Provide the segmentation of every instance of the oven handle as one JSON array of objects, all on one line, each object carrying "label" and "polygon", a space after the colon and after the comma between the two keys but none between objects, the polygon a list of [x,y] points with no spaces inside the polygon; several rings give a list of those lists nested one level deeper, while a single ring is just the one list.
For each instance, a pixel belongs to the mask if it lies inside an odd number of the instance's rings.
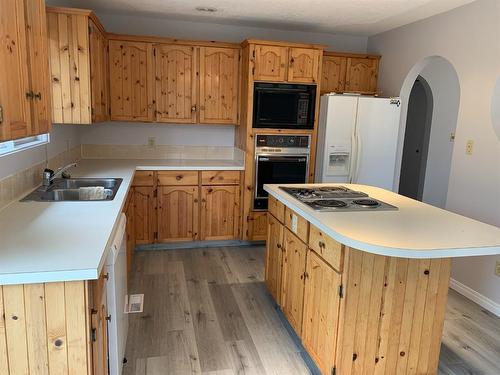
[{"label": "oven handle", "polygon": [[[307,162],[307,157],[303,156],[291,156],[287,157],[279,156],[273,156],[272,158],[272,161],[292,161]],[[268,157],[258,156],[258,161],[265,161],[263,162],[270,161],[271,159],[270,157]]]}]

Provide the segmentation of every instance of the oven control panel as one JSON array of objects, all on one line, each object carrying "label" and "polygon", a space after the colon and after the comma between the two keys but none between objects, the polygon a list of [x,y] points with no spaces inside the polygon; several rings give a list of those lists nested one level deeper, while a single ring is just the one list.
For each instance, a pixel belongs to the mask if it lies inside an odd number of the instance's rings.
[{"label": "oven control panel", "polygon": [[282,135],[280,134],[276,135],[262,134],[258,134],[256,140],[256,147],[286,148],[309,148],[310,140],[310,135]]}]

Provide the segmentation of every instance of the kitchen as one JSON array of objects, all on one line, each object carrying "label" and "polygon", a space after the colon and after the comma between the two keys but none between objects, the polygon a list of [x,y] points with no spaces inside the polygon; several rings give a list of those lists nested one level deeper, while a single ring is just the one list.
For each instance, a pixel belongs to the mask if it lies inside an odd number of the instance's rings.
[{"label": "kitchen", "polygon": [[[498,277],[494,273],[499,251],[498,167],[499,123],[496,96],[498,50],[476,42],[483,39],[498,47],[498,1],[456,2],[447,8],[437,1],[412,13],[407,3],[405,16],[360,26],[361,13],[342,8],[353,24],[326,30],[329,23],[339,22],[332,8],[322,32],[303,25],[303,32],[256,23],[220,20],[235,9],[188,2],[174,11],[163,9],[164,18],[146,5],[139,14],[124,1],[46,1],[23,1],[1,1],[1,38],[9,48],[0,53],[0,105],[2,109],[0,173],[0,272],[2,320],[0,326],[0,373],[69,373],[118,374],[123,363],[123,374],[190,373],[375,373],[491,373],[498,373]],[[359,311],[357,320],[345,321],[356,291],[350,283],[359,274],[388,300],[374,275],[391,277],[362,267],[372,262],[408,275],[406,291],[428,280],[443,298],[423,293],[396,298],[401,314],[388,325],[395,336],[398,328],[435,326],[434,334],[420,337],[403,328],[383,360],[381,347],[360,349],[357,340],[383,340],[387,322],[382,320],[378,331],[362,320],[378,310]],[[422,178],[412,197],[438,207],[432,207],[395,194],[406,175],[405,134],[411,134],[406,119],[419,103],[413,87],[417,79],[427,81],[432,90],[432,125],[412,162],[421,163],[420,154],[427,153],[427,165],[410,178]],[[321,314],[309,326],[302,317],[324,308],[309,292],[311,281],[301,269],[313,261],[325,266],[328,288],[320,288],[334,305],[323,335],[311,337],[309,327],[321,327]],[[308,182],[338,183],[336,192],[318,192],[326,202],[352,209],[359,199],[362,211],[320,212],[293,197],[278,186]],[[273,245],[286,249],[305,249],[305,257],[280,258]],[[363,108],[376,107],[385,102],[384,116],[363,116]],[[331,117],[321,115],[329,108],[351,108]],[[412,345],[423,345],[430,355],[418,354]],[[372,133],[363,130],[384,125],[392,128]],[[341,115],[351,127],[333,126]],[[433,310],[418,304],[422,299],[432,301]],[[96,201],[74,202],[55,199],[101,199]],[[294,277],[277,277],[272,268]],[[379,21],[389,9],[379,6]],[[127,297],[130,313],[121,315]],[[334,285],[340,278],[344,297]],[[445,301],[451,266],[451,289]],[[328,130],[343,136],[323,137]],[[295,242],[284,243],[279,232]],[[241,3],[241,12],[253,12]]]}]

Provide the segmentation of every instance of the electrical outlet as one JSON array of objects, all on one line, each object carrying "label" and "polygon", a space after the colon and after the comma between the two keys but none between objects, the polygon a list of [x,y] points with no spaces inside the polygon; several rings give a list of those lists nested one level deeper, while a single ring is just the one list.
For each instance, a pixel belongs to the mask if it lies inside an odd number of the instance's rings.
[{"label": "electrical outlet", "polygon": [[496,261],[496,265],[495,272],[496,276],[499,276],[500,278],[500,261]]},{"label": "electrical outlet", "polygon": [[472,140],[468,140],[466,144],[466,155],[472,155],[474,146],[474,141]]},{"label": "electrical outlet", "polygon": [[148,146],[150,147],[154,147],[156,144],[156,137],[148,137]]}]

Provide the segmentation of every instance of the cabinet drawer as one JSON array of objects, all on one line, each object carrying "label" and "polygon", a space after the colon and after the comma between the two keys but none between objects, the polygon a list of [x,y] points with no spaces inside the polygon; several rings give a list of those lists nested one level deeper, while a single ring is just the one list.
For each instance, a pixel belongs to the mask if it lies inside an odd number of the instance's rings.
[{"label": "cabinet drawer", "polygon": [[330,265],[335,269],[340,272],[342,272],[343,264],[344,253],[343,249],[343,245],[322,232],[316,226],[310,225],[309,243],[309,247],[313,250],[319,255]]},{"label": "cabinet drawer", "polygon": [[235,185],[239,184],[240,178],[240,171],[224,170],[222,171],[202,171],[201,173],[202,185]]},{"label": "cabinet drawer", "polygon": [[134,177],[133,181],[132,186],[153,186],[154,184],[154,172],[152,171],[136,171]]},{"label": "cabinet drawer", "polygon": [[268,211],[277,219],[282,223],[284,222],[285,212],[285,208],[284,204],[279,201],[275,198],[271,196],[269,196]]},{"label": "cabinet drawer", "polygon": [[285,206],[285,226],[300,239],[306,243],[308,242],[309,223],[302,217],[289,208]]},{"label": "cabinet drawer", "polygon": [[198,185],[198,171],[158,171],[158,185],[170,186],[175,185]]}]

